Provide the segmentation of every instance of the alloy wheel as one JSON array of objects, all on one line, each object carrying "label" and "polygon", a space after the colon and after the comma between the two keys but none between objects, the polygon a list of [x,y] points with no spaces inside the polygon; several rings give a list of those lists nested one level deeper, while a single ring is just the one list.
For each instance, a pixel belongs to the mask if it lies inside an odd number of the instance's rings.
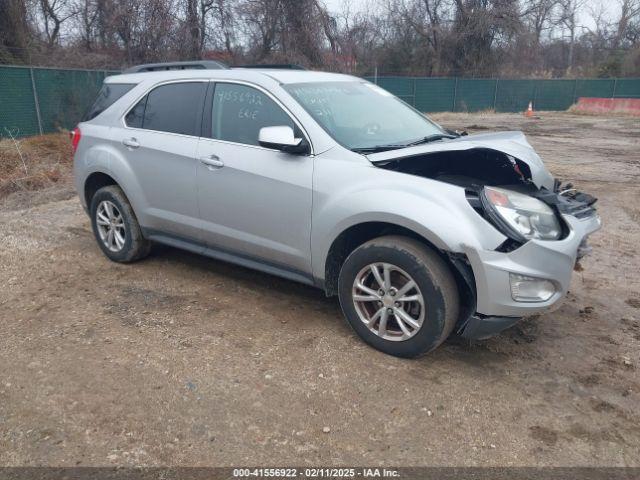
[{"label": "alloy wheel", "polygon": [[102,242],[111,252],[118,252],[123,249],[126,237],[126,230],[124,220],[122,214],[114,203],[108,200],[103,200],[98,206],[96,213],[96,222],[99,235]]},{"label": "alloy wheel", "polygon": [[384,339],[392,341],[404,341],[413,337],[422,327],[425,317],[425,305],[423,296],[417,284],[409,274],[400,268],[390,263],[374,263],[366,266],[356,275],[352,289],[352,298],[357,313],[361,321],[375,334]]}]

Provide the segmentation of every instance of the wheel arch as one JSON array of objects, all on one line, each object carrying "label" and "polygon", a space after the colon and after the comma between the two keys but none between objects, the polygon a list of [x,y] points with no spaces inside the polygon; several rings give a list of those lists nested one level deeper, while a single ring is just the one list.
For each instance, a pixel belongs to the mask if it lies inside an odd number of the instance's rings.
[{"label": "wheel arch", "polygon": [[323,287],[327,296],[335,296],[338,292],[338,279],[342,265],[351,252],[368,241],[385,235],[398,235],[415,239],[433,251],[442,258],[453,274],[457,285],[461,301],[458,324],[463,324],[469,316],[475,312],[476,304],[476,292],[475,279],[470,264],[463,253],[453,253],[438,247],[434,242],[417,232],[405,226],[390,222],[369,221],[352,225],[342,231],[333,241],[326,256]]},{"label": "wheel arch", "polygon": [[144,214],[147,207],[145,196],[138,179],[127,158],[112,145],[104,142],[100,142],[95,145],[88,147],[76,161],[75,170],[77,191],[87,209],[90,209],[91,198],[97,190],[108,185],[116,185],[121,188],[139,218]]},{"label": "wheel arch", "polygon": [[95,171],[87,177],[84,183],[83,191],[84,199],[88,208],[90,207],[92,198],[99,189],[110,185],[114,185],[121,187],[114,177],[101,171]]},{"label": "wheel arch", "polygon": [[324,263],[324,288],[328,296],[337,295],[337,285],[340,268],[350,253],[366,242],[375,238],[388,235],[398,235],[416,239],[437,253],[450,264],[452,264],[446,251],[438,247],[434,242],[412,229],[399,224],[385,221],[366,221],[351,225],[336,236],[329,248]]}]

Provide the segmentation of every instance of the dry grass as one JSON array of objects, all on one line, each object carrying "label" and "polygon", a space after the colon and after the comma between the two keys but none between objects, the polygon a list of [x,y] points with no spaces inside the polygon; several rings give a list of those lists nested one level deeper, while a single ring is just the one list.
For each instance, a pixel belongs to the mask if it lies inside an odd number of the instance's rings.
[{"label": "dry grass", "polygon": [[496,112],[492,109],[482,110],[484,111],[470,112],[444,112],[426,113],[429,117],[437,121],[445,122],[453,120],[458,121],[461,119],[473,119],[475,120],[487,118],[493,118]]},{"label": "dry grass", "polygon": [[67,134],[61,133],[15,139],[5,130],[0,137],[0,199],[16,191],[34,191],[70,181],[72,166],[70,141]]}]

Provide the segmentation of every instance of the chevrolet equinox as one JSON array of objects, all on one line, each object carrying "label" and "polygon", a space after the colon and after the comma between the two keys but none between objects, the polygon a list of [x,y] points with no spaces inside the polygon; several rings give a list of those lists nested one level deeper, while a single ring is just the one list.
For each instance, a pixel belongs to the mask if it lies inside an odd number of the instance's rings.
[{"label": "chevrolet equinox", "polygon": [[329,296],[337,295],[348,323],[364,341],[385,353],[412,358],[433,350],[453,333],[472,340],[490,337],[526,316],[546,311],[566,295],[575,263],[589,250],[585,238],[601,226],[592,197],[554,179],[521,132],[467,134],[444,129],[382,88],[365,80],[341,74],[271,68],[213,68],[196,64],[162,69],[140,68],[107,78],[88,114],[72,133],[75,182],[81,202],[89,214],[98,246],[110,260],[127,263],[144,258],[155,241],[319,287]]}]

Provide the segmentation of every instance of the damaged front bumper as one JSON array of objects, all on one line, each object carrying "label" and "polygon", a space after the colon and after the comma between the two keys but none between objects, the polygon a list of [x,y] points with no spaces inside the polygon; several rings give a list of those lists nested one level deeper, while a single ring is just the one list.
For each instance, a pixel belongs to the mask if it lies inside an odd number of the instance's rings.
[{"label": "damaged front bumper", "polygon": [[[531,240],[511,252],[480,250],[467,246],[463,248],[473,271],[476,289],[476,314],[471,316],[460,329],[461,336],[468,338],[486,338],[514,324],[522,317],[540,313],[547,311],[566,295],[569,288],[573,270],[577,260],[584,251],[587,236],[601,228],[601,220],[596,213],[585,218],[577,218],[572,215],[562,215],[568,227],[569,233],[561,240],[551,241]],[[554,290],[545,301],[515,301],[512,290],[513,275],[545,280],[553,284]]]},{"label": "damaged front bumper", "polygon": [[494,317],[475,314],[468,318],[460,330],[460,336],[470,340],[482,340],[493,336],[514,325],[523,319],[520,317]]}]

